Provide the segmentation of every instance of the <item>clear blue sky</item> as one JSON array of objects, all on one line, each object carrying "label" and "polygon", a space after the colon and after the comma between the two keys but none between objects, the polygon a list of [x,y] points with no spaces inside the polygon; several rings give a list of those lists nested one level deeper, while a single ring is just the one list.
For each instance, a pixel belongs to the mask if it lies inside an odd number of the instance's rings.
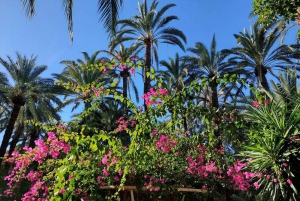
[{"label": "clear blue sky", "polygon": [[[71,46],[67,28],[67,25],[62,6],[62,0],[40,0],[36,1],[36,15],[30,22],[26,17],[20,0],[2,0],[0,3],[0,57],[6,59],[6,55],[11,55],[14,59],[16,50],[23,55],[38,55],[37,65],[46,65],[49,67],[42,77],[51,77],[51,73],[60,73],[64,67],[59,62],[63,60],[75,60],[78,58],[83,58],[81,52],[85,51],[91,54],[98,50],[107,49],[107,36],[99,19],[97,12],[97,0],[74,0],[73,18],[74,28],[74,41]],[[187,38],[188,42],[186,47],[193,47],[196,41],[202,42],[209,46],[212,40],[213,34],[216,34],[217,44],[217,49],[219,50],[236,46],[237,44],[233,34],[240,32],[245,28],[249,30],[250,25],[255,19],[249,20],[248,16],[251,11],[251,6],[252,0],[159,0],[159,8],[169,3],[174,3],[178,5],[170,9],[165,13],[168,15],[176,15],[181,19],[178,21],[174,21],[171,25],[183,31]],[[185,54],[179,47],[163,44],[159,44],[159,58],[166,60],[177,52],[182,56]],[[125,6],[121,12],[120,19],[127,19],[138,13],[137,6],[138,0],[125,0]],[[286,41],[295,42],[296,31],[291,31]],[[63,116],[64,121],[70,118],[70,109],[66,109]],[[4,71],[4,67],[0,66],[0,71]],[[137,83],[141,82],[141,79],[137,78]]]}]

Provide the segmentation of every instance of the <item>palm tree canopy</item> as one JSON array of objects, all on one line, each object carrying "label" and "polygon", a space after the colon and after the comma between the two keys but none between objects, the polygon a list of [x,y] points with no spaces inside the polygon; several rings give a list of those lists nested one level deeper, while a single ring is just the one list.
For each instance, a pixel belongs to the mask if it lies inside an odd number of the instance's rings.
[{"label": "palm tree canopy", "polygon": [[187,84],[187,80],[188,72],[184,65],[180,60],[179,54],[177,52],[174,58],[169,57],[169,62],[168,62],[164,60],[160,61],[160,65],[165,67],[167,69],[165,70],[156,71],[159,78],[162,78],[165,89],[166,87],[170,93],[172,91],[175,89],[176,91],[179,90],[179,91]]},{"label": "palm tree canopy", "polygon": [[[246,30],[238,34],[234,34],[240,47],[236,47],[229,50],[225,50],[223,51],[233,56],[229,60],[232,64],[239,68],[243,68],[252,74],[253,78],[258,79],[265,89],[269,90],[268,84],[265,76],[268,72],[275,76],[272,70],[281,70],[286,69],[292,65],[295,54],[294,55],[295,50],[291,46],[282,44],[285,35],[289,28],[283,24],[278,22],[273,24],[269,26],[260,26],[257,21],[251,28],[250,33]],[[281,39],[280,45],[276,48],[274,48],[275,43],[279,41]]]},{"label": "palm tree canopy", "polygon": [[165,12],[169,9],[177,5],[174,4],[169,4],[157,11],[158,1],[154,0],[148,9],[147,1],[145,0],[143,2],[138,4],[139,15],[134,16],[132,19],[121,20],[117,23],[121,25],[119,31],[117,31],[115,39],[111,41],[110,45],[111,49],[115,49],[117,45],[125,41],[133,40],[136,41],[137,46],[151,45],[152,54],[158,64],[158,57],[157,48],[159,42],[168,44],[177,45],[183,50],[185,49],[182,41],[186,44],[186,38],[182,31],[172,27],[166,27],[171,21],[180,19],[176,16],[172,15],[164,17]]},{"label": "palm tree canopy", "polygon": [[[90,68],[91,65],[97,65],[101,59],[96,58],[100,51],[96,51],[91,57],[86,52],[82,52],[84,56],[85,60],[77,59],[77,62],[69,60],[67,61],[63,61],[60,63],[66,66],[62,73],[58,74],[52,74],[56,79],[63,83],[68,83],[73,86],[90,86],[98,84],[96,83],[101,83],[104,85],[109,83],[114,76],[115,78],[114,71],[108,69],[106,73],[101,72],[98,68]],[[90,103],[89,96],[81,92],[75,92],[70,90],[68,95],[75,95],[75,98],[69,100],[69,102],[74,102],[74,106],[72,109],[72,111],[77,108],[80,103],[81,102],[86,100]],[[85,106],[88,107],[92,105],[88,104]]]},{"label": "palm tree canopy", "polygon": [[[99,20],[104,22],[104,28],[111,34],[115,33],[115,29],[119,15],[120,10],[123,6],[123,0],[98,0],[98,6],[97,10],[100,16]],[[64,9],[65,14],[67,21],[69,34],[71,42],[73,42],[73,9],[74,1],[72,0],[63,0],[62,4]],[[21,0],[26,13],[26,15],[30,20],[35,14],[35,0]]]},{"label": "palm tree canopy", "polygon": [[[103,50],[100,52],[104,52],[111,56],[111,59],[121,62],[126,63],[129,58],[131,61],[135,61],[139,59],[137,55],[141,52],[142,49],[143,48],[135,45],[132,45],[128,48],[124,47],[124,46],[121,42],[119,50],[115,49],[111,51]],[[132,77],[129,72],[129,68],[132,68],[129,66],[126,67],[128,68],[120,70],[116,75],[119,83],[121,78],[123,79],[123,85],[124,85],[124,79],[126,79],[125,85],[127,85],[127,86],[123,86],[123,97],[127,97],[127,91],[129,92],[129,96],[131,99],[130,86],[131,86],[134,91],[135,95],[136,101],[139,102],[139,97],[137,88]],[[119,68],[115,68],[116,72]],[[128,77],[128,82],[127,80]]]},{"label": "palm tree canopy", "polygon": [[[52,112],[56,113],[58,111],[54,109],[53,104],[61,105],[61,102],[57,96],[61,92],[61,88],[54,85],[54,80],[41,78],[41,74],[48,68],[44,65],[36,66],[35,62],[37,57],[32,56],[28,59],[26,56],[22,57],[18,52],[17,54],[17,59],[16,63],[10,56],[8,56],[8,61],[3,60],[5,59],[0,58],[0,62],[4,67],[7,71],[13,81],[13,84],[9,83],[8,79],[1,80],[0,87],[0,98],[3,103],[7,106],[12,106],[12,108],[9,112],[10,114],[9,121],[8,119],[0,150],[0,157],[3,157],[14,129],[15,123],[19,115],[20,111],[22,107],[26,107],[26,109],[30,114],[34,120],[39,120],[38,112],[41,108],[46,112],[42,115],[45,120],[50,118],[49,114]],[[2,163],[2,159],[0,159],[0,164]]]}]

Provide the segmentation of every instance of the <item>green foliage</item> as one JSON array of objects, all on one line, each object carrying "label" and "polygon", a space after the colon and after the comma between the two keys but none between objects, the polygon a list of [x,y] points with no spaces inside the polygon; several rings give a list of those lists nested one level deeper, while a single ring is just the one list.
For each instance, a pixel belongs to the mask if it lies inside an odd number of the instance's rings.
[{"label": "green foliage", "polygon": [[254,12],[254,13],[258,15],[258,21],[263,24],[267,25],[282,18],[287,21],[294,21],[296,16],[297,16],[297,10],[300,4],[300,0],[254,0],[252,5]]},{"label": "green foliage", "polygon": [[248,165],[249,170],[265,174],[257,180],[260,186],[259,195],[269,200],[299,200],[299,195],[296,186],[299,186],[299,182],[297,179],[299,176],[299,172],[296,164],[299,164],[300,157],[299,153],[300,149],[299,144],[299,133],[300,117],[299,113],[300,109],[300,104],[289,110],[285,104],[277,104],[272,102],[268,104],[262,104],[258,107],[250,107],[248,113],[244,116],[247,120],[253,122],[250,129],[249,144],[244,147],[245,150],[241,152],[241,156],[251,159]]}]

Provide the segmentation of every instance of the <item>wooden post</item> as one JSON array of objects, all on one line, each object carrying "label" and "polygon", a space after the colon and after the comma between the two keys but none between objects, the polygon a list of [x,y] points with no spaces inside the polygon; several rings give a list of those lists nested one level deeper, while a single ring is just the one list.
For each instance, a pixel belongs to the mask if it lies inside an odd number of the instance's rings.
[{"label": "wooden post", "polygon": [[133,190],[130,190],[131,200],[132,201],[134,201],[134,195]]}]

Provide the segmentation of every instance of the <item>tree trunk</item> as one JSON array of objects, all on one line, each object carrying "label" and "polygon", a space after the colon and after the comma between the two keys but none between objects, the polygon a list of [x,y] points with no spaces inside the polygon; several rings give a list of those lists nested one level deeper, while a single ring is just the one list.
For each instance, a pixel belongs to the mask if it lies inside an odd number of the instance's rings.
[{"label": "tree trunk", "polygon": [[[150,87],[151,87],[150,83],[151,81],[150,76],[147,76],[147,73],[150,73],[151,63],[151,43],[150,39],[145,39],[145,59],[144,76],[144,94],[145,94],[150,91]],[[144,103],[145,111],[147,108],[146,103],[144,99]]]},{"label": "tree trunk", "polygon": [[218,97],[217,86],[219,85],[215,84],[213,84],[215,85],[211,87],[212,93],[212,108],[218,109],[219,107]]},{"label": "tree trunk", "polygon": [[121,71],[121,75],[123,79],[123,97],[126,98],[128,97],[128,90],[127,92],[128,86],[127,88],[128,82],[128,78],[129,74],[128,69],[125,69],[122,73]]},{"label": "tree trunk", "polygon": [[14,104],[14,106],[10,117],[9,122],[7,126],[4,134],[2,143],[0,149],[0,165],[2,164],[3,158],[6,152],[6,150],[8,146],[10,138],[11,138],[15,123],[17,119],[20,109],[22,105],[20,104]]},{"label": "tree trunk", "polygon": [[38,137],[37,133],[38,134],[37,130],[36,129],[32,129],[34,130],[30,131],[30,138],[29,147],[34,148],[35,146],[35,139],[36,141]]},{"label": "tree trunk", "polygon": [[261,64],[259,64],[255,66],[255,74],[257,77],[259,81],[262,86],[266,91],[270,91],[270,90],[267,79],[266,80],[266,76],[267,72],[268,72],[266,67]]},{"label": "tree trunk", "polygon": [[22,123],[15,132],[12,140],[10,144],[9,152],[9,156],[11,156],[12,152],[14,151],[17,144],[20,138],[20,137],[24,130],[24,126]]},{"label": "tree trunk", "polygon": [[267,91],[270,91],[269,85],[267,79],[266,78],[266,74],[262,74],[261,79],[262,77],[261,83],[262,87]]}]

